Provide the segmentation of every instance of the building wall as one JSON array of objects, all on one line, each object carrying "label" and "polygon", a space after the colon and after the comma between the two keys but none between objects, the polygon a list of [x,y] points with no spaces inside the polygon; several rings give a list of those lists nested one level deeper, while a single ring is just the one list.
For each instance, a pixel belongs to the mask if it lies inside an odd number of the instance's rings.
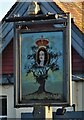
[{"label": "building wall", "polygon": [[81,57],[80,56],[75,50],[76,49],[72,48],[72,71],[76,73],[84,73],[84,59]]},{"label": "building wall", "polygon": [[9,74],[13,73],[13,40],[12,40],[5,49],[2,54],[2,74]]},{"label": "building wall", "polygon": [[76,87],[77,91],[76,89],[77,93],[76,92],[77,100],[76,98],[77,101],[77,110],[79,111],[83,110],[81,111],[84,111],[84,103],[83,99],[84,93],[83,92],[84,86],[84,82],[80,81],[82,82],[76,83]]},{"label": "building wall", "polygon": [[16,114],[16,112],[14,108],[14,87],[9,85],[7,85],[1,86],[0,84],[0,96],[3,95],[7,96],[7,117],[10,118],[15,118]]},{"label": "building wall", "polygon": [[73,80],[72,87],[72,101],[74,102],[71,102],[77,106],[75,106],[76,110],[77,111],[84,111],[84,94],[83,96],[84,83],[83,81],[75,82]]},{"label": "building wall", "polygon": [[[7,96],[7,117],[10,118],[21,118],[21,113],[31,113],[33,110],[32,106],[30,109],[30,107],[20,108],[14,108],[14,86],[12,85],[5,85],[1,86],[0,84],[0,96],[4,95]],[[84,82],[72,82],[72,104],[75,104],[76,106],[76,111],[84,111],[84,102],[83,98],[84,100],[83,96]],[[52,109],[55,110],[53,112],[57,111],[56,110],[56,108]],[[67,110],[69,110],[68,108]]]},{"label": "building wall", "polygon": [[7,118],[21,118],[21,113],[28,112],[32,112],[33,108],[14,108],[14,86],[12,85],[2,85],[4,86],[0,85],[0,96],[3,96],[1,95],[6,96],[7,96]]}]

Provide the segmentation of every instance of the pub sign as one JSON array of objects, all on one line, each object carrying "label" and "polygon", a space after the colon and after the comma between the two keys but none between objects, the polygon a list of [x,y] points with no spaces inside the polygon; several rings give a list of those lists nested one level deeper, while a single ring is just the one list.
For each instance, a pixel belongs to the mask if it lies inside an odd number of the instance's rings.
[{"label": "pub sign", "polygon": [[69,64],[67,53],[67,48],[69,48],[69,44],[67,44],[66,37],[66,28],[61,27],[58,29],[54,28],[50,30],[46,29],[47,30],[41,29],[43,30],[33,30],[18,29],[16,24],[15,29],[15,40],[14,42],[16,50],[15,51],[15,82],[15,105],[24,106],[44,105],[68,105],[70,101],[69,94],[70,87],[69,84],[70,84],[69,81],[70,81],[68,75],[69,77],[68,69],[70,62]]}]

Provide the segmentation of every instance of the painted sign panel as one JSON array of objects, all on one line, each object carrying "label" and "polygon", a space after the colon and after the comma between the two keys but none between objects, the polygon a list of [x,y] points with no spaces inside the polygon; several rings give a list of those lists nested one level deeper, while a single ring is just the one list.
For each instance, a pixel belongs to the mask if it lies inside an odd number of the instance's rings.
[{"label": "painted sign panel", "polygon": [[[51,28],[50,30],[46,29],[47,30],[40,29],[40,30],[32,28],[28,30],[29,29],[24,29],[26,23],[20,24],[22,23],[16,23],[15,28],[15,42],[14,40],[15,48],[15,95],[14,99],[15,103],[15,106],[25,106],[44,105],[51,105],[55,106],[59,105],[63,106],[64,105],[70,105],[70,80],[70,72],[71,68],[70,59],[70,42],[68,36],[68,34],[65,27]],[[23,27],[22,28],[18,26],[20,25]]]},{"label": "painted sign panel", "polygon": [[21,37],[20,41],[21,43],[20,48],[20,52],[21,70],[20,74],[21,76],[21,89],[22,93],[21,100],[23,103],[30,102],[30,103],[35,101],[39,102],[54,102],[52,101],[58,102],[62,102],[66,101],[64,87],[66,87],[66,81],[64,78],[64,49],[63,51],[64,45],[64,38],[63,31],[47,31],[45,32],[39,32],[21,33]]}]

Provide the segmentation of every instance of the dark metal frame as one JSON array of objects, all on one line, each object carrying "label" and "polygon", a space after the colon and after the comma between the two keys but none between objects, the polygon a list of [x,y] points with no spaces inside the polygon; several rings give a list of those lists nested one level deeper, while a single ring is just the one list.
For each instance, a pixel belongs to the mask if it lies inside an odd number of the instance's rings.
[{"label": "dark metal frame", "polygon": [[[41,14],[43,15],[39,14],[41,15],[31,15],[18,17],[17,16],[15,17],[6,18],[5,21],[8,22],[12,22],[25,21],[25,22],[35,20],[47,20],[51,19],[49,20],[54,19],[56,18],[56,14],[43,14],[45,15]],[[60,15],[59,13],[58,17],[62,16],[60,17],[64,17],[68,14],[64,13]],[[64,20],[64,23],[66,19],[60,19],[62,20],[58,20],[56,21],[61,22],[62,21],[63,22]]]},{"label": "dark metal frame", "polygon": [[[70,106],[70,81],[69,77],[70,79],[69,75],[70,77],[69,73],[70,69],[69,71],[69,66],[71,66],[68,59],[71,59],[67,57],[69,57],[69,53],[67,53],[67,48],[70,48],[68,43],[70,42],[68,40],[67,42],[66,36],[67,30],[66,28],[67,24],[67,20],[64,21],[64,20],[61,22],[57,22],[56,19],[50,20],[50,19],[48,20],[38,20],[31,22],[33,21],[25,22],[16,22],[14,25],[14,34],[15,32],[14,38],[15,36],[14,41],[14,49],[15,47],[14,52],[15,52],[14,56],[15,60],[14,59],[15,63],[14,67],[15,71],[14,69],[15,73],[15,77],[14,92],[14,106],[17,107],[23,107],[39,105],[46,106],[44,105],[53,106]],[[63,41],[64,46],[63,44],[64,48],[64,71],[65,71],[64,75],[64,79],[67,83],[68,82],[69,85],[66,86],[64,90],[67,95],[67,91],[65,90],[68,90],[68,93],[67,102],[57,103],[50,101],[52,102],[46,101],[40,101],[38,102],[34,101],[30,103],[21,103],[21,89],[19,85],[20,85],[20,62],[18,61],[20,57],[19,50],[20,52],[19,46],[18,48],[19,44],[18,42],[20,38],[20,34],[23,33],[32,33],[43,32],[47,32],[51,31],[49,32],[56,31],[62,31],[64,32],[64,36],[63,36],[65,43]],[[27,30],[26,28],[24,29],[25,26],[27,26],[27,27],[35,24],[36,26],[36,24],[41,25],[41,24],[45,25],[46,23],[49,24],[64,24],[64,22],[66,26],[54,28],[51,28],[49,31],[48,29],[44,30],[30,30],[32,29]],[[66,70],[67,65],[66,67],[66,61],[68,65],[68,67]],[[17,83],[18,80],[18,85]]]}]

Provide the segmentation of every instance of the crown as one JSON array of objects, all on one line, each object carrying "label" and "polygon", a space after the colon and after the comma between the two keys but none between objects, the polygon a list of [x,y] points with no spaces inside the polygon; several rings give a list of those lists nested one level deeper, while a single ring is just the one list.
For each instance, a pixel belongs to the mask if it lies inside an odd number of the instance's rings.
[{"label": "crown", "polygon": [[43,36],[36,41],[36,45],[40,46],[38,47],[43,46],[47,46],[49,42],[48,39],[43,38]]}]

